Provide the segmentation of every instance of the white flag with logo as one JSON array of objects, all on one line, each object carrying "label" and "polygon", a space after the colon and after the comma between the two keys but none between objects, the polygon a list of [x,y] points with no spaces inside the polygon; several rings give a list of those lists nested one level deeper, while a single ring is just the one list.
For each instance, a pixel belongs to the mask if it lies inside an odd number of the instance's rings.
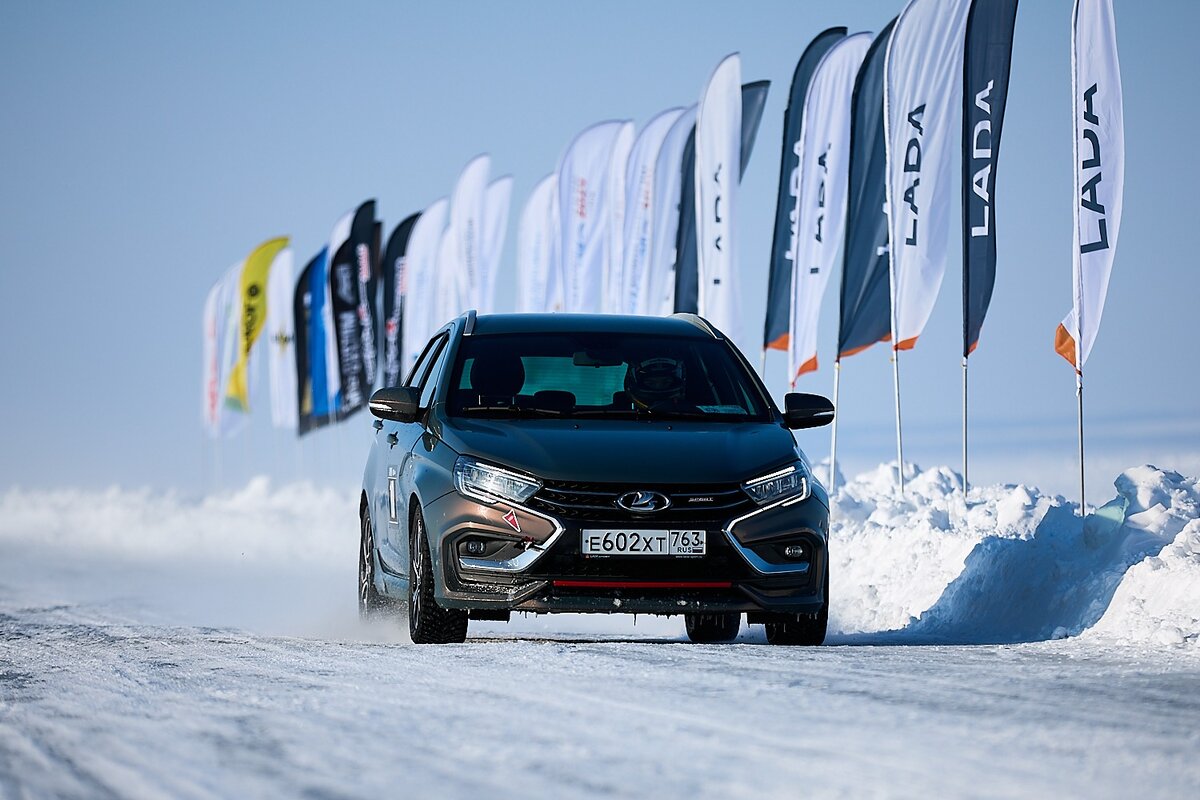
[{"label": "white flag with logo", "polygon": [[446,225],[449,201],[443,197],[431,204],[416,221],[411,232],[406,250],[405,301],[402,319],[402,345],[401,380],[405,379],[426,344],[433,326],[435,283],[438,251]]},{"label": "white flag with logo", "polygon": [[676,241],[678,235],[683,156],[687,141],[696,121],[697,106],[693,105],[681,114],[672,125],[663,142],[656,159],[653,198],[653,234],[650,259],[645,279],[644,304],[635,312],[653,315],[669,315],[674,312]]},{"label": "white flag with logo", "polygon": [[959,158],[963,42],[970,0],[910,0],[895,24],[886,55],[884,92],[886,161],[886,192],[889,220],[893,326],[893,348],[911,349],[930,316],[944,276],[954,194],[960,187],[952,180],[951,167]]},{"label": "white flag with logo", "polygon": [[554,221],[554,190],[557,176],[553,174],[541,180],[535,187],[526,202],[519,221],[517,243],[516,308],[518,312],[543,312],[551,310],[548,285],[551,263],[551,247],[557,231]]},{"label": "white flag with logo", "polygon": [[735,53],[725,58],[711,76],[702,95],[697,115],[695,143],[695,193],[697,226],[698,312],[740,346],[741,333],[736,250],[736,198],[740,174],[742,109],[740,56]]},{"label": "white flag with logo", "polygon": [[561,234],[562,228],[560,216],[561,210],[559,199],[559,177],[555,173],[549,199],[548,243],[545,292],[546,304],[544,310],[554,312],[563,311],[565,306],[562,263],[562,243]]},{"label": "white flag with logo", "polygon": [[817,332],[821,302],[842,243],[848,194],[851,101],[856,76],[872,40],[871,33],[859,33],[840,40],[825,53],[814,72],[807,90],[802,113],[801,138],[795,146],[798,166],[793,189],[796,194],[794,251],[790,255],[793,265],[790,325],[788,343],[789,377],[793,385],[799,375],[817,369]]},{"label": "white flag with logo", "polygon": [[558,199],[561,232],[559,248],[561,291],[564,311],[600,313],[604,294],[605,262],[610,247],[608,239],[610,218],[608,182],[614,147],[626,123],[621,121],[608,121],[591,126],[579,134],[567,148],[558,168]]},{"label": "white flag with logo", "polygon": [[446,278],[443,299],[446,303],[443,309],[453,309],[453,313],[438,322],[436,328],[473,305],[480,297],[482,291],[481,272],[485,199],[490,171],[490,157],[485,154],[472,159],[461,173],[452,194],[448,227],[454,232],[453,255],[444,262],[439,261],[439,279]]},{"label": "white flag with logo", "polygon": [[609,169],[607,190],[609,217],[606,255],[604,261],[604,296],[601,309],[606,313],[621,313],[622,301],[624,254],[624,222],[626,210],[626,176],[629,159],[635,139],[635,125],[626,121],[620,130],[614,143]]},{"label": "white flag with logo", "polygon": [[1075,0],[1072,47],[1074,105],[1075,163],[1073,254],[1073,308],[1057,329],[1055,347],[1080,372],[1093,347],[1104,307],[1119,230],[1123,200],[1124,164],[1123,97],[1111,0]]},{"label": "white flag with logo", "polygon": [[275,427],[296,430],[298,423],[298,408],[294,316],[294,301],[295,287],[293,254],[291,248],[285,248],[276,255],[268,273],[267,292],[267,312],[265,346],[268,350],[268,369],[270,385],[272,422]]},{"label": "white flag with logo", "polygon": [[619,313],[645,314],[647,305],[645,292],[654,234],[654,198],[656,162],[663,143],[673,124],[683,113],[683,108],[672,108],[657,115],[648,122],[638,136],[629,155],[625,183],[626,200],[624,213],[622,284],[617,293],[618,302],[614,310]]},{"label": "white flag with logo", "polygon": [[220,314],[224,279],[214,283],[207,295],[204,307],[202,324],[203,330],[202,415],[205,431],[212,437],[219,435],[221,410],[224,394],[221,365],[223,333],[227,326]]},{"label": "white flag with logo", "polygon": [[480,289],[471,305],[480,313],[491,313],[495,311],[495,286],[508,226],[513,180],[512,176],[504,176],[495,180],[487,187],[484,203],[482,249],[480,263],[481,268]]},{"label": "white flag with logo", "polygon": [[430,320],[430,326],[425,332],[424,338],[428,340],[438,329],[463,312],[464,308],[460,298],[461,284],[455,280],[459,272],[457,262],[461,238],[452,221],[443,233],[438,247],[434,280],[434,291],[433,314]]},{"label": "white flag with logo", "polygon": [[229,378],[238,356],[237,348],[239,325],[238,319],[240,279],[245,260],[233,264],[210,291],[206,301],[204,315],[204,422],[207,433],[214,438],[233,434],[245,424],[247,415],[226,404],[225,400]]}]

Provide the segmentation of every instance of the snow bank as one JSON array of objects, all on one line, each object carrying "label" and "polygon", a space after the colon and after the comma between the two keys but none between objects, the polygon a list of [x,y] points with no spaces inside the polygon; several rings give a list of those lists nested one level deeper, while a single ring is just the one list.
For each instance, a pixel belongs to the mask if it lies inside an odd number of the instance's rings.
[{"label": "snow bank", "polygon": [[[1021,485],[974,487],[964,503],[961,476],[944,467],[925,470],[907,464],[905,498],[895,495],[893,466],[883,466],[840,484],[835,496],[831,543],[831,631],[845,638],[880,637],[890,641],[974,643],[1035,641],[1073,636],[1200,649],[1200,491],[1196,479],[1148,466],[1127,470],[1116,479],[1117,497],[1081,521],[1063,498]],[[215,587],[233,564],[274,572],[290,567],[289,579],[314,588],[319,577],[346,597],[357,559],[356,495],[300,483],[275,487],[261,476],[242,489],[192,501],[178,495],[114,489],[102,492],[10,490],[0,496],[0,546],[51,548],[60,558],[102,556],[110,561],[177,565],[205,561]]]},{"label": "snow bank", "polygon": [[959,475],[943,467],[925,471],[908,465],[904,499],[896,496],[894,467],[882,466],[837,489],[831,539],[832,604],[831,627],[846,634],[887,631],[891,637],[912,641],[983,642],[1035,641],[1084,634],[1134,641],[1200,645],[1200,495],[1196,480],[1149,466],[1127,470],[1114,482],[1119,496],[1082,520],[1062,497],[1042,495],[1036,488],[1014,485],[973,488],[965,503]]},{"label": "snow bank", "polygon": [[1106,611],[1089,633],[1094,636],[1124,638],[1168,644],[1189,643],[1196,647],[1200,628],[1200,490],[1196,479],[1143,467],[1125,472],[1115,483],[1121,496],[1130,500],[1124,527],[1155,541],[1167,540],[1165,547],[1135,564],[1126,572]]}]

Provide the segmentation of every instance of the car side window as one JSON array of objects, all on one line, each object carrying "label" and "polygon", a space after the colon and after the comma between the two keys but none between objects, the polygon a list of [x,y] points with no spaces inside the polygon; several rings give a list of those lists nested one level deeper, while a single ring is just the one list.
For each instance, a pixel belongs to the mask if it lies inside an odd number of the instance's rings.
[{"label": "car side window", "polygon": [[419,407],[423,409],[429,408],[433,400],[433,396],[445,366],[450,348],[444,344],[449,338],[443,336],[443,345],[439,349],[434,362],[423,382]]},{"label": "car side window", "polygon": [[409,373],[403,385],[407,387],[419,386],[432,360],[438,352],[438,346],[444,337],[440,336],[435,336],[428,342]]}]

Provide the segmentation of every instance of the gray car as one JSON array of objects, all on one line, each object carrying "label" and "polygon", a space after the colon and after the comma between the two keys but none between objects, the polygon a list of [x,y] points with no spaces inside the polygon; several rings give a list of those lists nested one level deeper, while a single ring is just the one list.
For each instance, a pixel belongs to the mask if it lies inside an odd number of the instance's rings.
[{"label": "gray car", "polygon": [[483,315],[468,312],[436,332],[402,386],[380,389],[369,400],[376,430],[365,470],[360,506],[359,604],[364,614],[407,605],[410,636],[417,643],[462,642],[470,619],[507,620],[512,611],[684,615],[688,637],[700,643],[735,638],[744,612],[750,624],[764,623],[770,643],[817,645],[824,640],[828,611],[828,499],[791,431],[830,423],[834,415],[830,401],[816,395],[788,394],[781,413],[738,349],[702,318],[682,313],[668,318],[569,314]]}]

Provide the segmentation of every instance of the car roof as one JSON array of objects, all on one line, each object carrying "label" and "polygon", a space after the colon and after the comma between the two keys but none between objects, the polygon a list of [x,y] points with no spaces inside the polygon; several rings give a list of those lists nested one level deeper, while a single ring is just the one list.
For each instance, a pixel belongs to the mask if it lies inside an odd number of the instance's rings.
[{"label": "car roof", "polygon": [[679,314],[668,317],[602,314],[560,313],[507,313],[478,315],[471,334],[477,335],[556,332],[610,332],[649,335],[660,335],[702,338],[723,338],[700,317],[689,314]]}]

